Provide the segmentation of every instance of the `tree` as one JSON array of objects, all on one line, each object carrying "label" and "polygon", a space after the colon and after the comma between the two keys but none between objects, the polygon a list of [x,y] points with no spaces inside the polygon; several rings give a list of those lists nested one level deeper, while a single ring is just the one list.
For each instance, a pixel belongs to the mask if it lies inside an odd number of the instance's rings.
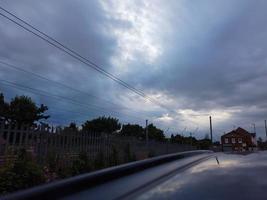
[{"label": "tree", "polygon": [[134,124],[127,124],[122,126],[121,134],[124,136],[133,136],[135,137],[144,139],[145,136],[143,127],[139,126],[141,125],[136,124],[132,125]]},{"label": "tree", "polygon": [[70,129],[76,131],[78,131],[78,128],[76,124],[77,123],[71,122],[69,126]]},{"label": "tree", "polygon": [[165,136],[162,130],[157,128],[152,124],[149,124],[147,128],[148,128],[148,135],[150,139],[152,139],[156,140],[161,141],[165,139]]},{"label": "tree", "polygon": [[112,133],[120,129],[121,128],[121,124],[120,124],[118,119],[110,117],[106,117],[105,116],[101,117],[94,119],[90,121],[86,121],[82,126],[83,130],[85,130],[89,131],[102,133],[103,132],[108,133]]},{"label": "tree", "polygon": [[4,96],[1,92],[0,95],[0,120],[6,120],[8,119],[9,111],[9,107],[8,102],[7,104],[4,100]]},{"label": "tree", "polygon": [[75,122],[72,122],[68,125],[70,126],[64,127],[64,131],[78,132],[79,131],[78,127]]},{"label": "tree", "polygon": [[211,144],[211,140],[206,137],[208,136],[205,136],[205,138],[201,140],[198,140],[198,148],[201,149],[206,150],[210,149]]},{"label": "tree", "polygon": [[173,143],[175,143],[175,137],[172,133],[171,135],[170,142]]},{"label": "tree", "polygon": [[176,135],[172,138],[172,140],[173,142],[181,144],[185,144],[185,140],[184,136],[178,134]]},{"label": "tree", "polygon": [[[44,112],[48,110],[47,106],[44,106],[42,103],[40,107],[39,107],[34,103],[30,97],[24,96],[16,96],[16,97],[12,99],[10,103],[8,104],[4,102],[5,108],[4,117],[12,122],[15,122],[19,124],[19,125],[23,124],[27,124],[31,125],[36,121],[38,121],[42,119],[48,119],[49,117],[48,115],[44,115]],[[1,96],[0,99],[1,103],[0,104],[3,104],[3,96]]]}]

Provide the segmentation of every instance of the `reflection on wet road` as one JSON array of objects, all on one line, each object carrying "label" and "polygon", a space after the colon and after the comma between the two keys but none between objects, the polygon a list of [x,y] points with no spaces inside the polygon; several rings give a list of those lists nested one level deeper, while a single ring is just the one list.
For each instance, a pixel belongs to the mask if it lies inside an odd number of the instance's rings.
[{"label": "reflection on wet road", "polygon": [[267,199],[267,152],[259,152],[246,155],[239,155],[219,153],[217,155],[218,160],[212,158],[185,171],[176,175],[164,182],[148,191],[137,198],[142,200],[151,199],[201,199]]}]

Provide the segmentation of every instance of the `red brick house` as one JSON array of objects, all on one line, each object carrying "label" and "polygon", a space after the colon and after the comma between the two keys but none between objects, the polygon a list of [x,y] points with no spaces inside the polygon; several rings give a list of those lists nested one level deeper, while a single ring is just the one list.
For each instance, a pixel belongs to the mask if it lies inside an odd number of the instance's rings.
[{"label": "red brick house", "polygon": [[256,146],[256,134],[254,133],[250,133],[244,129],[239,127],[236,130],[232,130],[232,131],[221,136],[222,151],[239,151],[237,152],[246,151],[252,151]]}]

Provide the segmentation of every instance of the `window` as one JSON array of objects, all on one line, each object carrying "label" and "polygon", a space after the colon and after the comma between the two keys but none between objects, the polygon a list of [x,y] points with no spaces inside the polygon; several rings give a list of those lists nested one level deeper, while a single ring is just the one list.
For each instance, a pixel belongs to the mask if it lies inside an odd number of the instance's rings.
[{"label": "window", "polygon": [[232,137],[232,143],[234,144],[236,142],[234,137],[233,139]]},{"label": "window", "polygon": [[228,143],[228,138],[225,138],[225,143]]},{"label": "window", "polygon": [[238,143],[242,144],[240,143],[242,143],[242,138],[238,138]]}]

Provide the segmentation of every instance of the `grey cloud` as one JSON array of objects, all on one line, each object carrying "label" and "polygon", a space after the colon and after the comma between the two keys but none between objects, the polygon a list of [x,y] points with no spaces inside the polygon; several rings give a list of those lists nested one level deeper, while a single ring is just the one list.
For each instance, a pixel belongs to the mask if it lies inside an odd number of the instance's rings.
[{"label": "grey cloud", "polygon": [[[231,120],[240,124],[255,121],[260,123],[267,114],[266,93],[267,78],[266,57],[267,46],[265,37],[267,33],[265,24],[267,4],[263,1],[252,2],[244,1],[237,3],[230,1],[225,1],[223,6],[218,0],[214,5],[207,1],[197,7],[192,5],[191,0],[180,3],[186,6],[187,15],[182,19],[186,21],[183,28],[178,26],[179,12],[175,12],[181,5],[176,1],[172,1],[169,6],[161,6],[169,10],[168,22],[172,25],[172,33],[162,30],[157,35],[167,39],[162,42],[164,49],[163,53],[154,64],[147,63],[137,54],[140,58],[128,64],[129,72],[120,77],[145,92],[163,92],[173,99],[183,103],[171,105],[173,109],[190,109],[207,113],[215,109],[223,109],[239,107],[243,112],[234,113]],[[112,68],[111,59],[115,56],[118,47],[117,38],[110,32],[113,26],[126,31],[133,26],[130,22],[108,17],[97,1],[30,1],[5,1],[0,4],[35,25],[45,32],[99,64],[107,70]],[[80,63],[13,25],[0,17],[0,58],[29,70],[46,76],[100,97],[119,103],[127,91],[104,77],[85,67]],[[9,70],[1,67],[0,78],[4,78],[39,88],[64,96],[68,96],[84,103],[100,104],[109,108],[110,105],[93,98],[88,98],[83,95],[61,88],[19,73],[13,73]],[[39,102],[45,101],[45,103],[79,112],[84,112],[83,108],[73,106],[35,95]],[[138,118],[158,117],[167,112],[161,109],[140,114]],[[109,112],[92,111],[88,113],[88,118]],[[5,87],[0,87],[10,97],[17,93]],[[232,126],[232,122],[229,121],[216,125],[220,128]],[[117,111],[126,112],[123,107],[115,107]],[[138,1],[135,6],[144,6],[143,1]],[[65,114],[64,119],[69,120],[72,116]],[[81,121],[86,117],[76,116]],[[130,114],[137,115],[131,110]],[[248,112],[247,108],[251,108]]]}]

